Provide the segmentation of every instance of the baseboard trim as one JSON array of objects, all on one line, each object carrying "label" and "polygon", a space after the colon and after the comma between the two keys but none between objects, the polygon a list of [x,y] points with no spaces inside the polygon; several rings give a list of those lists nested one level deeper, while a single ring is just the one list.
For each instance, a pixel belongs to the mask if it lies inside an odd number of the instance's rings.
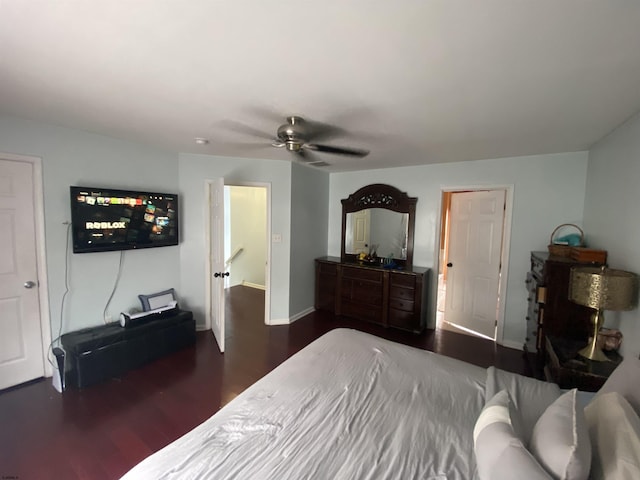
[{"label": "baseboard trim", "polygon": [[270,323],[271,326],[278,325],[289,325],[309,314],[315,311],[315,307],[310,307],[288,318],[272,319]]},{"label": "baseboard trim", "polygon": [[249,282],[243,281],[242,280],[242,285],[248,287],[257,289],[261,290],[266,291],[266,286]]},{"label": "baseboard trim", "polygon": [[500,343],[500,345],[504,347],[513,349],[523,351],[523,346],[524,342],[520,343],[511,340],[507,340]]},{"label": "baseboard trim", "polygon": [[290,323],[293,323],[303,317],[315,311],[315,307],[310,307],[306,309],[291,317],[290,318]]},{"label": "baseboard trim", "polygon": [[289,319],[283,318],[279,319],[271,319],[271,320],[269,324],[270,326],[283,325],[289,325],[290,323]]}]

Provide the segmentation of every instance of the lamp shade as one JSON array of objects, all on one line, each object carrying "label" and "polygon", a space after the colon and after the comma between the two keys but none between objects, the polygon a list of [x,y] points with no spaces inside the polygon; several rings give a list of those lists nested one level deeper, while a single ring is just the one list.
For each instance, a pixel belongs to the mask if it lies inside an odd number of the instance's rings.
[{"label": "lamp shade", "polygon": [[599,310],[606,310],[621,311],[634,309],[638,300],[638,277],[630,272],[602,267],[575,267],[571,271],[569,290],[569,300],[584,306]]}]

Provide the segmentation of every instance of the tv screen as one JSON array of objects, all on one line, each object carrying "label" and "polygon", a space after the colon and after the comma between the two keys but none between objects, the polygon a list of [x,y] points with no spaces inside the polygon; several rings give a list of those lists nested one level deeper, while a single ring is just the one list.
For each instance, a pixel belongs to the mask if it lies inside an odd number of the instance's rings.
[{"label": "tv screen", "polygon": [[73,253],[77,253],[124,250],[177,245],[179,241],[178,194],[156,193],[154,192],[71,186],[70,190],[73,248]]}]

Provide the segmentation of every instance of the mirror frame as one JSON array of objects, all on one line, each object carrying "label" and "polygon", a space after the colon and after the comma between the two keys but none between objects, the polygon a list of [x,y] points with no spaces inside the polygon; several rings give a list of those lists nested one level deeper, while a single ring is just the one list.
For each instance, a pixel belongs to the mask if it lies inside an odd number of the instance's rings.
[{"label": "mirror frame", "polygon": [[341,260],[345,262],[358,262],[357,254],[347,254],[345,242],[346,238],[346,224],[347,214],[371,208],[380,208],[408,214],[407,249],[406,259],[394,259],[397,265],[412,269],[413,263],[414,232],[417,197],[408,197],[407,193],[387,184],[372,184],[361,188],[352,194],[346,199],[342,199],[342,227]]}]

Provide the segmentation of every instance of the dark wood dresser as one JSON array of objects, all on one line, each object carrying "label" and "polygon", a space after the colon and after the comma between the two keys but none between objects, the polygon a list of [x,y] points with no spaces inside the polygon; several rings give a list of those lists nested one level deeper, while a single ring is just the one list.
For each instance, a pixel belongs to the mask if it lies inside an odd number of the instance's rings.
[{"label": "dark wood dresser", "polygon": [[572,302],[568,299],[571,267],[602,265],[596,262],[581,262],[568,258],[551,255],[546,252],[531,252],[531,268],[526,277],[528,300],[526,335],[524,347],[525,352],[534,354],[528,355],[534,374],[539,378],[560,383],[563,388],[578,387],[585,389],[594,389],[606,379],[608,367],[593,366],[594,362],[586,361],[576,355],[579,348],[586,346],[592,330],[591,319],[592,310]]},{"label": "dark wood dresser", "polygon": [[547,334],[559,338],[587,342],[592,328],[590,321],[592,310],[572,302],[568,299],[571,268],[577,266],[601,265],[593,262],[581,262],[563,257],[553,256],[546,252],[531,252],[531,270],[527,273],[526,284],[528,293],[527,328],[527,333],[524,347],[525,351],[543,354],[546,347],[545,338]]},{"label": "dark wood dresser", "polygon": [[420,333],[426,325],[426,298],[429,269],[418,267],[404,270],[386,269],[376,265],[342,262],[338,257],[323,257],[316,260],[316,276],[315,309],[324,310],[340,315],[382,325]]}]

